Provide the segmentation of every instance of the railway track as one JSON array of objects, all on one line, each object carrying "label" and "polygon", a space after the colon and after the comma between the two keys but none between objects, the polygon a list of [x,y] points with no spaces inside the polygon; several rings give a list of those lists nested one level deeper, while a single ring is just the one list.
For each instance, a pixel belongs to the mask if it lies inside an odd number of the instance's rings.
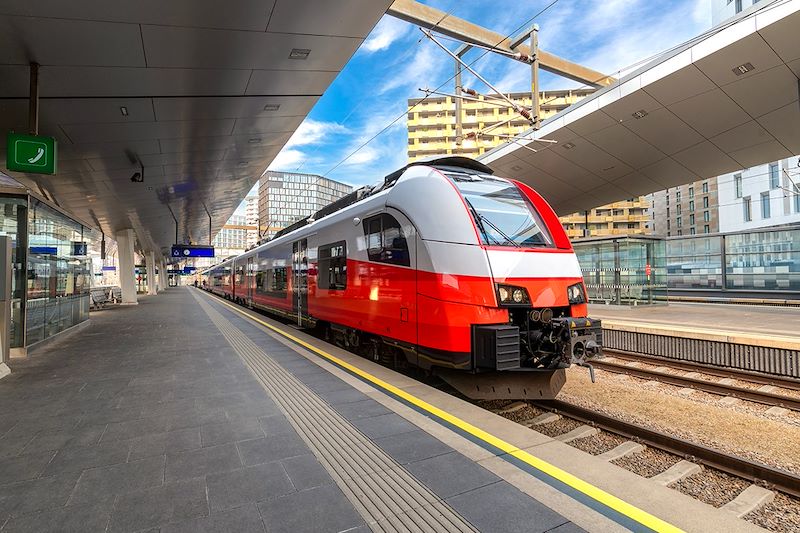
[{"label": "railway track", "polygon": [[800,477],[788,471],[743,458],[664,433],[624,421],[559,400],[529,402],[541,410],[550,411],[633,441],[676,455],[683,458],[727,473],[796,497],[800,497]]},{"label": "railway track", "polygon": [[[692,376],[678,375],[647,368],[635,367],[629,365],[600,360],[595,360],[591,362],[595,368],[610,372],[629,375],[640,378],[724,396],[728,396],[771,406],[776,406],[800,412],[800,398],[791,397],[770,390],[754,389],[726,383],[711,381]],[[681,362],[679,363],[656,358],[611,352],[607,354],[611,357],[686,371],[711,375],[717,377],[741,380],[762,385],[769,385],[791,390],[800,390],[800,381],[755,375],[750,373],[723,369],[718,369]]]}]

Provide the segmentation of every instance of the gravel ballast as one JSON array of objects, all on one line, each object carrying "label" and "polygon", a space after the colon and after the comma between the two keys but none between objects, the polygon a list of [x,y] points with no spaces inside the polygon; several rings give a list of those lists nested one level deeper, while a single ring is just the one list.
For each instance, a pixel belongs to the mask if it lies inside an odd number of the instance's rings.
[{"label": "gravel ballast", "polygon": [[611,463],[626,469],[643,477],[652,477],[666,470],[675,464],[680,460],[677,456],[652,448],[648,448],[638,453],[629,455],[613,461]]},{"label": "gravel ballast", "polygon": [[556,437],[566,433],[583,425],[582,423],[572,419],[566,418],[562,418],[554,422],[530,427],[538,432],[551,437]]},{"label": "gravel ballast", "polygon": [[595,435],[581,439],[577,439],[569,443],[572,446],[585,452],[593,455],[597,455],[613,449],[628,440],[613,434],[605,432],[601,432]]},{"label": "gravel ballast", "polygon": [[763,507],[752,512],[745,516],[744,519],[770,531],[781,532],[793,532],[800,531],[800,500],[780,493],[777,493],[773,501]]},{"label": "gravel ballast", "polygon": [[742,491],[750,485],[749,481],[711,469],[704,469],[703,471],[678,481],[670,486],[672,488],[715,507],[720,507],[732,500]]}]

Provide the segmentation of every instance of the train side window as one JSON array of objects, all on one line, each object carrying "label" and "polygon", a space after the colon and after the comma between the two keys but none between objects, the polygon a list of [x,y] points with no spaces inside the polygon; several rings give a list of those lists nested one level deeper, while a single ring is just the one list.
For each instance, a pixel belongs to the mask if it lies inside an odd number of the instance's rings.
[{"label": "train side window", "polygon": [[338,241],[338,242],[325,245],[319,247],[318,252],[317,284],[320,289],[337,290],[344,290],[347,284],[346,245],[346,241]]},{"label": "train side window", "polygon": [[367,240],[367,249],[369,260],[379,262],[404,266],[410,266],[410,259],[407,242],[399,222],[391,215],[384,213],[365,220],[363,224]]}]

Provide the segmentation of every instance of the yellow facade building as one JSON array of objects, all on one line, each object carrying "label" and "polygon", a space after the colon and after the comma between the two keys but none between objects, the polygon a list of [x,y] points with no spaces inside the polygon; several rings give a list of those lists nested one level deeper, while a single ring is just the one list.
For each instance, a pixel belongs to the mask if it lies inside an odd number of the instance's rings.
[{"label": "yellow facade building", "polygon": [[[462,141],[460,146],[457,142],[456,110],[455,99],[450,97],[432,97],[425,99],[409,99],[408,104],[408,151],[409,161],[436,155],[450,154],[476,157],[517,135],[529,130],[532,124],[506,105],[479,95],[478,101],[462,100]],[[570,238],[647,233],[649,201],[640,197],[603,206],[586,212],[560,217]],[[541,120],[546,119],[594,92],[593,88],[540,92]],[[507,95],[513,101],[528,109],[532,106],[530,93],[512,93]],[[478,132],[503,121],[508,121],[482,135],[478,139],[468,138],[469,132]]]}]

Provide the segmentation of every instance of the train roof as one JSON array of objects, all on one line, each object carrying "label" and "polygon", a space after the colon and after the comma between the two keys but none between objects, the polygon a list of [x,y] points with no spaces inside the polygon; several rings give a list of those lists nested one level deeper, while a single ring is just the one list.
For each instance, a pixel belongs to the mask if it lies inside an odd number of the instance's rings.
[{"label": "train roof", "polygon": [[421,159],[410,163],[385,177],[382,183],[376,186],[364,186],[322,208],[313,214],[296,222],[277,232],[273,238],[275,239],[301,228],[313,222],[336,212],[390,187],[400,178],[405,171],[414,166],[430,166],[435,168],[471,170],[485,174],[493,174],[493,170],[484,164],[468,157],[447,155],[449,156],[437,156]]}]

